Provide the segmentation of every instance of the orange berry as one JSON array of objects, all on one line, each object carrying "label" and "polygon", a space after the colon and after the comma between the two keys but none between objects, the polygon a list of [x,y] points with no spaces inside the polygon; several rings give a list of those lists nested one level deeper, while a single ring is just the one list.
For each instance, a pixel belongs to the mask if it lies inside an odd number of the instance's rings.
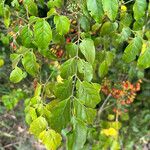
[{"label": "orange berry", "polygon": [[125,105],[126,104],[125,100],[124,100],[120,101],[120,103],[121,105]]},{"label": "orange berry", "polygon": [[103,85],[101,89],[102,92],[106,95],[107,95],[111,92],[110,91],[107,85]]},{"label": "orange berry", "polygon": [[115,112],[116,114],[117,110],[116,107],[115,109],[114,107],[113,112]]},{"label": "orange berry", "polygon": [[126,109],[124,109],[125,114],[127,112],[129,111]]},{"label": "orange berry", "polygon": [[142,80],[140,79],[137,81],[140,83],[142,83]]},{"label": "orange berry", "polygon": [[136,91],[140,91],[140,83],[136,83],[135,88]]},{"label": "orange berry", "polygon": [[132,103],[129,98],[127,101],[126,99],[126,104],[128,104]]},{"label": "orange berry", "polygon": [[133,89],[134,88],[133,84],[130,84],[130,89]]}]

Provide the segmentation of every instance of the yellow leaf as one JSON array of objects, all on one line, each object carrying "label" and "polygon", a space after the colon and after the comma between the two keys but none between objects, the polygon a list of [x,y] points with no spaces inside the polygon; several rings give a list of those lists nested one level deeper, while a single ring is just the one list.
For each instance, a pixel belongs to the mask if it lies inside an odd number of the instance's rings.
[{"label": "yellow leaf", "polygon": [[0,58],[0,66],[1,68],[4,64],[4,60]]},{"label": "yellow leaf", "polygon": [[102,129],[101,134],[105,134],[107,136],[112,136],[116,137],[118,134],[117,130],[113,128],[110,128],[106,129]]},{"label": "yellow leaf", "polygon": [[59,74],[57,77],[57,82],[59,83],[63,83],[63,80]]},{"label": "yellow leaf", "polygon": [[121,12],[126,12],[127,11],[127,7],[125,5],[121,5]]},{"label": "yellow leaf", "polygon": [[141,54],[143,54],[145,51],[147,47],[147,43],[145,41],[142,46]]}]

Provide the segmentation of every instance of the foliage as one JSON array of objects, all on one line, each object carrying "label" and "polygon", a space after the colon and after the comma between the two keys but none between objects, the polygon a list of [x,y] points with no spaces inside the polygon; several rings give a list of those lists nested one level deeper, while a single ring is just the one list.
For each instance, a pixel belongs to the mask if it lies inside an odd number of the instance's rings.
[{"label": "foliage", "polygon": [[[29,132],[44,144],[46,148],[54,150],[60,147],[70,150],[85,150],[91,149],[95,150],[104,149],[110,149],[114,150],[121,149],[140,149],[142,145],[149,140],[148,136],[150,131],[149,126],[149,121],[150,115],[149,108],[150,104],[148,100],[150,97],[149,93],[150,87],[149,83],[150,71],[150,3],[145,0],[137,0],[133,1],[121,0],[86,0],[74,1],[52,0],[46,1],[42,0],[38,1],[30,0],[7,0],[0,0],[0,19],[1,23],[0,28],[0,40],[1,44],[0,59],[0,78],[4,80],[5,76],[7,80],[1,83],[4,84],[1,94],[2,98],[1,102],[5,105],[7,110],[13,109],[20,100],[24,100],[24,104],[25,120],[29,127]],[[12,71],[8,73],[7,68]]]}]

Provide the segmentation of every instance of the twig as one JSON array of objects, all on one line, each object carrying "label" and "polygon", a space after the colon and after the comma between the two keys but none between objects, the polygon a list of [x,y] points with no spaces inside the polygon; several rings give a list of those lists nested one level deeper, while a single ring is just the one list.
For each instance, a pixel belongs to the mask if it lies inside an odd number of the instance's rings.
[{"label": "twig", "polygon": [[20,142],[14,142],[16,143],[12,143],[4,146],[3,148],[7,148],[14,145],[18,144]]},{"label": "twig", "polygon": [[115,105],[115,103],[112,104],[108,106],[104,107],[102,111],[111,107]]},{"label": "twig", "polygon": [[53,73],[51,73],[43,86],[43,90],[42,91],[41,97],[44,98],[44,94],[46,86],[48,83],[50,79],[54,73],[54,71],[51,72]]},{"label": "twig", "polygon": [[148,83],[150,83],[150,80],[149,80],[145,78],[142,79],[142,80]]},{"label": "twig", "polygon": [[101,112],[102,112],[104,107],[108,101],[111,96],[111,94],[109,94],[105,100],[104,101],[104,102],[98,111],[98,120],[100,118]]},{"label": "twig", "polygon": [[123,4],[127,4],[134,1],[135,0],[130,0],[126,2]]}]

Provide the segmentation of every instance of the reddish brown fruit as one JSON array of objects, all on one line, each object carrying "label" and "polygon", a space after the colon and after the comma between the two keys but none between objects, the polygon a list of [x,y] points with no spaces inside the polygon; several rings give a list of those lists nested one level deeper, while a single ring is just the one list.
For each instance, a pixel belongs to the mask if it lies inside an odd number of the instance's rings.
[{"label": "reddish brown fruit", "polygon": [[125,100],[124,100],[120,101],[120,103],[121,105],[125,105],[126,104]]},{"label": "reddish brown fruit", "polygon": [[10,44],[10,45],[15,51],[17,47],[16,46],[12,41]]},{"label": "reddish brown fruit", "polygon": [[56,54],[58,58],[61,58],[62,57],[64,52],[63,51],[62,49],[61,49],[57,51]]},{"label": "reddish brown fruit", "polygon": [[66,38],[66,43],[70,43],[71,41],[71,39],[70,38]]},{"label": "reddish brown fruit", "polygon": [[135,88],[136,91],[140,91],[140,83],[136,83]]},{"label": "reddish brown fruit", "polygon": [[110,91],[107,85],[103,85],[101,89],[102,92],[106,95],[110,94]]},{"label": "reddish brown fruit", "polygon": [[38,83],[36,77],[33,82],[33,86],[35,90],[36,88]]}]

